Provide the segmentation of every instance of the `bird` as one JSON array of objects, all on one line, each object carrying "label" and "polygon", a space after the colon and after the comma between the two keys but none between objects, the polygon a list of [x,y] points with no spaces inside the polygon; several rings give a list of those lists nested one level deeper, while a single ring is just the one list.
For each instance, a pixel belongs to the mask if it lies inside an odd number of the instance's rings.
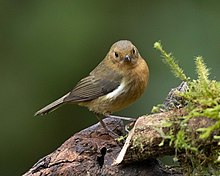
[{"label": "bird", "polygon": [[106,126],[101,117],[118,117],[111,114],[125,108],[134,102],[142,95],[144,91],[147,86],[149,77],[149,70],[148,66],[146,62],[141,56],[137,48],[133,45],[131,41],[127,40],[119,40],[112,45],[109,51],[103,60],[90,72],[88,76],[80,80],[72,90],[60,98],[41,109],[34,114],[36,115],[44,115],[55,110],[61,106],[65,104],[77,104],[81,106],[87,107],[90,111],[94,112],[96,116],[104,128],[108,131]]}]

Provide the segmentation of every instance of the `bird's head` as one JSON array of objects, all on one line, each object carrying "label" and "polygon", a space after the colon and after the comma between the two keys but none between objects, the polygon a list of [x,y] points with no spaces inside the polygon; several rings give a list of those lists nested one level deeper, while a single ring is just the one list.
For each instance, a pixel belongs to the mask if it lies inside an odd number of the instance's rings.
[{"label": "bird's head", "polygon": [[137,49],[130,41],[126,40],[120,40],[112,45],[108,54],[109,57],[107,58],[109,59],[114,63],[118,64],[120,67],[124,65],[129,66],[134,66],[137,62],[140,56],[140,55]]}]

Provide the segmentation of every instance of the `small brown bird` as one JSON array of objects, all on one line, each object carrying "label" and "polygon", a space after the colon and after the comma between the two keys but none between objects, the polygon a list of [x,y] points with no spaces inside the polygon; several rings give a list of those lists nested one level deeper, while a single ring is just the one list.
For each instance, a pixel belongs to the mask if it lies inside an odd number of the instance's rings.
[{"label": "small brown bird", "polygon": [[147,85],[149,74],[149,70],[147,65],[145,61],[141,56],[137,49],[130,41],[126,40],[120,40],[112,45],[109,52],[101,63],[86,77],[79,81],[77,85],[73,89],[65,95],[35,113],[35,115],[43,115],[48,113],[56,109],[62,105],[68,103],[88,107],[89,110],[94,112],[97,116],[104,128],[106,128],[105,125],[99,117],[101,115],[111,117],[111,113],[118,111],[126,107],[132,103],[142,95]]}]

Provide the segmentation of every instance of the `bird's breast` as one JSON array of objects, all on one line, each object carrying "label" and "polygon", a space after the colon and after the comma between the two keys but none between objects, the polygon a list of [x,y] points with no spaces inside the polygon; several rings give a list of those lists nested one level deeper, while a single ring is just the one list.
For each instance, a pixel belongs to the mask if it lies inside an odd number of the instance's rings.
[{"label": "bird's breast", "polygon": [[140,97],[143,93],[146,87],[148,81],[149,71],[147,65],[144,60],[144,63],[137,67],[128,74],[126,76],[124,75],[122,80],[119,86],[112,91],[107,94],[100,97],[91,101],[82,103],[81,105],[88,107],[91,111],[102,114],[110,114],[110,113],[118,111],[126,107],[132,103]]}]

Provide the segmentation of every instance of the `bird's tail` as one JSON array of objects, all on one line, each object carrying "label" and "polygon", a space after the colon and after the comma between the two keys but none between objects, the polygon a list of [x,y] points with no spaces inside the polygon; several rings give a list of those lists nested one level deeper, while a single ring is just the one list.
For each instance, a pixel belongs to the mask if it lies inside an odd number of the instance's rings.
[{"label": "bird's tail", "polygon": [[59,107],[64,103],[64,98],[68,96],[69,94],[69,93],[67,94],[55,101],[46,106],[35,113],[35,116],[40,115],[44,115],[49,113],[55,110]]}]

